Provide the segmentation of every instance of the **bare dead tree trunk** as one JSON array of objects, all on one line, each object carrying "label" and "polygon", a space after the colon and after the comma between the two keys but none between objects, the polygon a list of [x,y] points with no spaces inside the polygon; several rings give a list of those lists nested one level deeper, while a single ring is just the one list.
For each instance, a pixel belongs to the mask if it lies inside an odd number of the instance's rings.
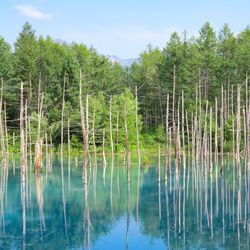
[{"label": "bare dead tree trunk", "polygon": [[208,134],[207,128],[207,124],[208,108],[208,101],[206,101],[205,119],[204,131],[203,136],[203,140],[202,151],[203,157],[202,157],[206,164],[207,160],[207,132]]},{"label": "bare dead tree trunk", "polygon": [[248,169],[250,175],[250,102],[248,102],[247,117],[247,148],[248,164]]},{"label": "bare dead tree trunk", "polygon": [[116,122],[116,147],[118,147],[119,141],[119,119],[120,113],[118,109],[117,114],[117,115],[116,119],[117,117]]},{"label": "bare dead tree trunk", "polygon": [[176,80],[176,67],[174,64],[173,73],[173,96],[172,111],[173,126],[174,128],[175,122],[175,96]]},{"label": "bare dead tree trunk", "polygon": [[66,77],[66,72],[64,72],[63,88],[62,104],[61,117],[61,158],[63,154],[64,135],[64,116],[65,100],[65,93]]},{"label": "bare dead tree trunk", "polygon": [[236,159],[237,165],[239,168],[240,164],[240,135],[241,137],[240,133],[241,129],[240,114],[241,113],[240,110],[240,85],[237,85],[237,114],[236,121],[237,119],[236,124]]},{"label": "bare dead tree trunk", "polygon": [[135,93],[136,111],[136,134],[137,150],[138,163],[139,167],[141,163],[140,150],[140,146],[139,135],[138,120],[138,100],[137,87],[136,85]]},{"label": "bare dead tree trunk", "polygon": [[218,109],[217,96],[215,99],[215,134],[214,136],[215,140],[214,138],[215,151],[215,155],[216,167],[218,163]]},{"label": "bare dead tree trunk", "polygon": [[[26,98],[25,101],[25,145],[26,145],[25,150],[26,158],[28,155],[28,147],[27,149],[28,141],[28,102]],[[27,162],[27,159],[26,160]]]},{"label": "bare dead tree trunk", "polygon": [[223,120],[224,107],[223,88],[223,84],[221,87],[221,107],[220,111],[221,109],[220,116],[220,150],[221,158],[222,170],[223,168],[224,163],[223,161],[224,157],[223,153],[224,155],[224,118]]},{"label": "bare dead tree trunk", "polygon": [[1,86],[0,103],[0,128],[1,144],[1,153],[3,158],[3,162],[5,165],[6,161],[6,151],[5,142],[4,127],[2,115],[3,99],[3,78],[1,78]]},{"label": "bare dead tree trunk", "polygon": [[[81,118],[81,123],[83,136],[84,150],[84,154],[83,171],[83,177],[84,183],[86,186],[87,182],[87,171],[88,153],[88,135],[87,124],[85,121],[85,115],[83,107],[82,98],[82,73],[80,70],[80,76],[79,93],[80,110]],[[87,106],[87,104],[85,105]],[[87,107],[85,108],[87,109]]]},{"label": "bare dead tree trunk", "polygon": [[188,113],[186,109],[186,127],[187,139],[188,153],[188,159],[190,156],[190,133],[189,128]]},{"label": "bare dead tree trunk", "polygon": [[246,72],[246,101],[245,105],[246,115],[246,143],[245,141],[246,145],[246,147],[245,151],[246,149],[245,155],[246,159],[244,160],[248,161],[248,164],[250,164],[249,158],[250,148],[250,137],[249,132],[250,134],[249,127],[249,118],[250,120],[249,115],[249,106],[250,108],[249,99],[249,95],[248,78],[248,72]]},{"label": "bare dead tree trunk", "polygon": [[29,156],[30,160],[29,158],[30,162],[30,168],[31,170],[32,162],[32,146],[31,131],[31,124],[30,120],[31,120],[29,116],[28,121],[28,127],[29,141]]},{"label": "bare dead tree trunk", "polygon": [[212,114],[213,116],[212,112],[212,108],[210,108],[210,124],[209,128],[210,126],[209,130],[210,132],[209,147],[209,153],[210,159],[209,157],[210,167],[210,173],[212,173],[213,167],[213,165],[212,158],[213,160],[212,155],[212,116],[213,118]]},{"label": "bare dead tree trunk", "polygon": [[25,149],[26,165],[27,163],[26,169],[27,167],[26,174],[26,178],[27,182],[26,189],[26,199],[27,207],[29,206],[28,201],[29,201],[28,198],[28,182],[29,184],[28,179],[29,179],[28,176],[28,163],[27,165],[28,157],[28,152],[27,148],[28,142],[28,113],[27,115],[28,109],[28,102],[26,98],[25,101],[25,110],[24,114],[25,114],[24,120],[25,126]]},{"label": "bare dead tree trunk", "polygon": [[53,170],[52,169],[52,165],[53,151],[53,147],[52,134],[50,130],[50,164],[49,171]]},{"label": "bare dead tree trunk", "polygon": [[110,99],[110,103],[109,118],[110,134],[110,138],[111,154],[112,159],[114,156],[114,152],[113,139],[112,128],[113,130],[112,121],[112,96]]},{"label": "bare dead tree trunk", "polygon": [[94,107],[93,114],[92,129],[92,136],[93,140],[94,156],[94,164],[96,168],[97,166],[97,154],[96,149],[95,134],[95,124],[96,108],[96,98],[94,98]]},{"label": "bare dead tree trunk", "polygon": [[246,123],[247,121],[245,108],[244,107],[242,111],[243,115],[243,131],[244,141],[243,139],[244,143],[244,171],[246,175],[247,159],[247,150],[248,152],[247,147],[247,125]]},{"label": "bare dead tree trunk", "polygon": [[21,169],[22,174],[24,173],[26,177],[26,152],[25,147],[26,149],[25,140],[25,133],[24,116],[24,112],[23,95],[23,82],[21,82],[21,94],[20,99],[21,97],[20,110],[20,143],[21,149],[20,147],[21,155]]},{"label": "bare dead tree trunk", "polygon": [[231,107],[232,123],[232,128],[233,132],[232,130],[233,144],[233,158],[235,155],[235,125],[234,110],[234,91],[233,86],[232,84],[231,95]]},{"label": "bare dead tree trunk", "polygon": [[127,119],[127,104],[125,100],[124,107],[124,120],[125,136],[125,147],[127,159],[128,159],[129,147],[129,141],[128,134]]},{"label": "bare dead tree trunk", "polygon": [[32,89],[32,76],[30,71],[29,76],[29,95],[28,99],[30,100],[28,100],[29,108],[31,106],[32,102],[32,92],[33,94]]},{"label": "bare dead tree trunk", "polygon": [[86,105],[85,109],[86,117],[86,130],[87,144],[87,148],[88,160],[91,167],[90,157],[89,148],[89,96],[87,93],[86,98]]},{"label": "bare dead tree trunk", "polygon": [[166,125],[164,126],[166,126],[166,130],[165,135],[166,133],[165,146],[165,174],[164,179],[166,182],[167,178],[168,165],[169,151],[169,94],[167,94],[167,98],[166,115],[166,122],[165,120]]},{"label": "bare dead tree trunk", "polygon": [[[175,119],[175,96],[176,80],[176,67],[174,64],[173,73],[173,94],[172,113],[173,130],[174,143],[175,153],[175,161],[178,157],[177,153],[178,154],[177,150],[178,146],[177,143],[178,139],[176,126]],[[177,160],[176,163],[178,163]]]},{"label": "bare dead tree trunk", "polygon": [[230,79],[228,78],[227,84],[228,82],[227,89],[227,121],[230,115]]},{"label": "bare dead tree trunk", "polygon": [[35,150],[34,167],[35,173],[40,173],[42,170],[42,141],[40,135],[42,114],[43,98],[43,93],[42,96],[40,92],[41,90],[41,74],[39,78],[38,95],[38,125],[37,134],[37,138],[35,146]]},{"label": "bare dead tree trunk", "polygon": [[185,158],[186,154],[185,153],[185,120],[184,105],[184,93],[182,89],[182,143],[183,157],[184,167],[185,165],[186,160]]},{"label": "bare dead tree trunk", "polygon": [[[195,160],[197,165],[198,163],[198,119],[197,121],[198,113],[198,87],[196,84],[195,106],[195,112],[194,116],[192,113],[192,146],[192,151],[193,165],[195,164]],[[200,81],[200,77],[199,80]],[[200,84],[200,82],[198,83]]]},{"label": "bare dead tree trunk", "polygon": [[195,161],[197,161],[196,153],[197,151],[196,152],[197,147],[196,140],[196,123],[195,125],[196,121],[196,116],[195,118],[192,112],[191,127],[191,131],[192,131],[191,135],[192,153],[192,163],[193,167],[195,165]]},{"label": "bare dead tree trunk", "polygon": [[6,146],[6,157],[8,157],[9,153],[9,141],[8,134],[7,119],[7,115],[6,102],[4,102],[4,116],[5,120],[4,125],[5,123],[5,130],[4,128],[5,132]]},{"label": "bare dead tree trunk", "polygon": [[68,117],[67,129],[68,143],[68,160],[70,163],[71,151],[71,147],[70,132],[70,120]]},{"label": "bare dead tree trunk", "polygon": [[248,72],[246,72],[245,88],[246,89],[245,92],[245,97],[246,101],[245,102],[245,110],[249,109],[248,108],[248,100],[249,102],[248,98],[249,100],[248,93]]},{"label": "bare dead tree trunk", "polygon": [[177,128],[175,127],[174,139],[175,147],[175,163],[176,173],[177,173],[179,169],[180,153],[180,124],[179,105],[180,103],[178,99],[177,114]]},{"label": "bare dead tree trunk", "polygon": [[24,113],[23,94],[23,82],[21,82],[21,86],[20,103],[20,141],[21,161],[21,184],[22,204],[22,208],[23,228],[23,241],[25,244],[26,230],[26,156],[25,152],[26,154],[25,146],[26,148],[25,141],[25,132],[24,117]]},{"label": "bare dead tree trunk", "polygon": [[46,182],[47,180],[48,175],[49,161],[48,146],[48,138],[46,130],[45,132],[45,152],[46,166],[45,165],[46,169]]}]

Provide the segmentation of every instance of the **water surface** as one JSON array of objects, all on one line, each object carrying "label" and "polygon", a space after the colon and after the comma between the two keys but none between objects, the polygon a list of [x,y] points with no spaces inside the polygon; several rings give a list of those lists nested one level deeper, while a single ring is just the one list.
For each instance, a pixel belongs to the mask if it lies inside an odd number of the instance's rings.
[{"label": "water surface", "polygon": [[173,164],[168,170],[168,180],[164,183],[164,159],[162,159],[160,182],[158,182],[158,174],[157,157],[151,159],[155,164],[140,167],[135,163],[131,163],[130,170],[124,165],[122,160],[114,159],[113,164],[109,158],[107,168],[93,166],[88,169],[88,185],[84,187],[82,179],[82,159],[61,160],[56,157],[53,161],[51,169],[45,167],[42,175],[35,176],[31,168],[27,171],[28,182],[25,188],[25,218],[23,211],[19,161],[10,160],[7,168],[1,167],[0,204],[0,249],[97,249],[158,249],[249,249],[250,221],[250,206],[249,193],[250,183],[249,172],[244,170],[244,165],[241,171],[237,170],[232,160],[226,161],[222,175],[220,171],[220,166],[214,167],[211,175],[205,166],[193,166],[188,163],[177,172]]}]

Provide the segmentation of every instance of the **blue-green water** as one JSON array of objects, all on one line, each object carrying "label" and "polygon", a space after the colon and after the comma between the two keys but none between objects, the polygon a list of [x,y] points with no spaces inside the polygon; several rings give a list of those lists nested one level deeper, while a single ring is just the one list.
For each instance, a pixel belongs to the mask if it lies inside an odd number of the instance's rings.
[{"label": "blue-green water", "polygon": [[240,176],[232,161],[226,162],[224,172],[220,175],[220,168],[214,167],[211,176],[205,167],[186,165],[186,169],[181,166],[177,175],[174,166],[168,169],[168,182],[163,182],[164,168],[162,158],[161,175],[161,182],[158,184],[158,175],[157,160],[151,160],[157,164],[146,167],[142,165],[139,169],[136,164],[131,164],[130,171],[124,166],[122,161],[114,161],[113,168],[109,161],[106,170],[101,166],[88,168],[88,185],[84,187],[82,179],[82,165],[81,160],[70,162],[70,168],[66,158],[61,166],[60,159],[54,159],[51,171],[44,169],[43,174],[36,177],[32,171],[28,171],[28,182],[25,188],[25,204],[26,218],[24,217],[21,190],[19,162],[10,161],[7,170],[1,167],[0,204],[0,249],[89,249],[158,249],[249,249],[250,223],[250,202],[249,192],[250,188],[249,173],[244,174],[244,167]]}]

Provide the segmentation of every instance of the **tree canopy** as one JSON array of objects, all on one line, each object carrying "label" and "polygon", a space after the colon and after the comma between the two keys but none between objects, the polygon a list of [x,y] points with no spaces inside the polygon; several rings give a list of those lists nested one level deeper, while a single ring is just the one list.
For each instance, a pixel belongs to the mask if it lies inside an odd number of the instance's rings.
[{"label": "tree canopy", "polygon": [[[25,23],[14,44],[13,51],[4,38],[0,37],[0,76],[4,81],[4,100],[7,104],[7,116],[10,132],[18,128],[17,118],[19,110],[19,95],[20,81],[24,81],[25,94],[28,104],[28,113],[35,121],[37,112],[38,86],[39,80],[41,84],[41,91],[44,95],[44,106],[43,110],[44,130],[53,131],[53,142],[60,143],[60,124],[64,79],[65,81],[65,117],[70,120],[72,137],[76,141],[80,140],[81,134],[79,107],[79,71],[83,72],[83,96],[90,95],[90,122],[93,117],[93,105],[96,104],[96,131],[106,129],[107,142],[109,137],[109,106],[110,98],[113,97],[113,104],[112,111],[113,115],[112,128],[115,134],[116,129],[124,130],[123,118],[124,102],[129,104],[128,114],[129,132],[133,136],[135,127],[135,87],[138,87],[139,120],[141,135],[159,131],[159,127],[164,126],[167,94],[173,95],[173,82],[175,77],[175,85],[176,104],[181,97],[182,90],[184,92],[187,109],[193,111],[197,87],[202,100],[208,100],[210,104],[214,105],[215,97],[221,89],[221,85],[228,90],[244,82],[249,72],[250,62],[250,31],[249,27],[237,35],[232,32],[226,23],[217,34],[207,21],[201,28],[197,37],[187,38],[187,33],[181,34],[174,32],[163,49],[156,48],[150,45],[140,55],[137,62],[133,63],[129,68],[124,68],[117,63],[113,63],[106,57],[98,53],[94,48],[81,44],[73,43],[69,44],[65,42],[54,40],[50,37],[37,37],[35,32],[29,23]],[[124,137],[114,139],[124,144]],[[135,144],[136,138],[131,137],[131,145]],[[242,98],[246,98],[243,93]]]}]

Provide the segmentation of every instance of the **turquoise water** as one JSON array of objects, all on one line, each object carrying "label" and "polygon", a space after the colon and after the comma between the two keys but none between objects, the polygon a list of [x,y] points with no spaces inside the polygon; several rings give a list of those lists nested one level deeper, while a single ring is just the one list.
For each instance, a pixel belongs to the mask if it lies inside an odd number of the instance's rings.
[{"label": "turquoise water", "polygon": [[122,161],[114,160],[113,167],[109,160],[106,169],[101,166],[88,168],[88,186],[84,187],[82,179],[82,161],[64,159],[62,166],[60,159],[54,158],[51,170],[44,170],[42,175],[35,176],[33,171],[28,170],[28,182],[25,188],[25,204],[26,218],[24,217],[21,190],[19,161],[10,160],[7,168],[1,168],[0,203],[0,249],[109,249],[220,249],[249,249],[250,223],[250,199],[249,195],[250,181],[248,171],[245,175],[244,166],[240,176],[232,161],[225,161],[224,172],[220,175],[220,167],[214,166],[212,174],[208,174],[207,168],[203,166],[193,166],[187,163],[185,169],[182,165],[178,173],[173,166],[168,169],[168,182],[163,182],[164,168],[164,159],[162,159],[161,174],[161,182],[158,184],[158,172],[157,161],[156,157],[151,159],[155,164],[139,167],[133,162],[129,172]]}]

